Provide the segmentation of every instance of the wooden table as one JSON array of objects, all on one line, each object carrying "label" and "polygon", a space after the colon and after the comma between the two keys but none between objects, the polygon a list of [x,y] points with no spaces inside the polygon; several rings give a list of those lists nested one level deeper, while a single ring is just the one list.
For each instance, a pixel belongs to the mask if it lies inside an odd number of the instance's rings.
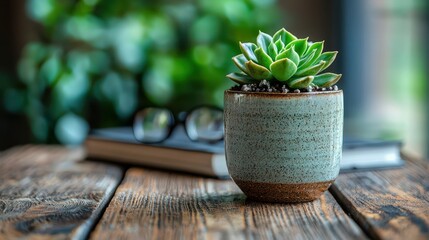
[{"label": "wooden table", "polygon": [[71,149],[55,146],[22,146],[0,153],[0,239],[138,239],[368,239],[429,239],[429,164],[417,161],[408,161],[403,169],[341,174],[330,189],[318,201],[301,204],[270,204],[248,201],[239,189],[230,180],[221,180],[133,167],[117,166],[98,162],[84,161],[83,149]]}]

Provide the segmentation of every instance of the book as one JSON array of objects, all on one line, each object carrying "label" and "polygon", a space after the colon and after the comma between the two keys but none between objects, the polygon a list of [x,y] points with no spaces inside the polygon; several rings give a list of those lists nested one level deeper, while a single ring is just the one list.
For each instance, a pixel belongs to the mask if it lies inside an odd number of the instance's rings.
[{"label": "book", "polygon": [[[135,139],[131,127],[124,127],[93,130],[85,141],[85,146],[88,157],[98,159],[122,163],[135,164],[163,169],[186,172],[203,175],[222,178],[228,178],[228,173],[224,151],[224,141],[212,144],[191,141],[187,136],[183,128],[179,126],[173,132],[171,136],[163,142],[154,144],[142,144]],[[402,166],[403,162],[400,156],[401,141],[365,140],[344,137],[343,156],[340,166],[342,171],[389,168]]]},{"label": "book", "polygon": [[343,143],[342,159],[340,163],[340,172],[346,172],[358,170],[365,170],[388,169],[404,166],[404,162],[401,157],[401,149],[402,143],[398,140],[365,139],[357,138],[345,137]]}]

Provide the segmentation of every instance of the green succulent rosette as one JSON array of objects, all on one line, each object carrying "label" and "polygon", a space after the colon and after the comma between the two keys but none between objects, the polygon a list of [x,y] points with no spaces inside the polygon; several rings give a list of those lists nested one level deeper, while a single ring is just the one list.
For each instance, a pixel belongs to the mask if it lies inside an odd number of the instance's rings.
[{"label": "green succulent rosette", "polygon": [[233,81],[241,85],[245,84],[256,83],[265,80],[272,82],[281,82],[287,85],[291,89],[302,89],[310,86],[329,87],[338,82],[342,75],[333,73],[320,73],[332,64],[337,55],[338,51],[323,52],[324,41],[312,43],[308,41],[308,38],[299,39],[285,29],[283,27],[272,36],[260,31],[255,43],[240,43],[240,48],[242,53],[232,58],[233,62],[242,72],[228,74],[227,77]]}]

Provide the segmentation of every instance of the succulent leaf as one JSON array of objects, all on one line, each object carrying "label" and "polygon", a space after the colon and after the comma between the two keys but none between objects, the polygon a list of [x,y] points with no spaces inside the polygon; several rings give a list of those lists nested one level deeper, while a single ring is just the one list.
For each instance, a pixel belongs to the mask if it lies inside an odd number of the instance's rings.
[{"label": "succulent leaf", "polygon": [[325,64],[321,70],[322,71],[329,67],[332,64],[336,57],[338,52],[336,51],[332,51],[334,52],[326,52],[320,55],[320,56],[317,60],[317,62],[321,61],[325,61]]},{"label": "succulent leaf", "polygon": [[314,84],[321,87],[329,87],[337,83],[341,77],[342,75],[343,74],[327,73],[323,73],[325,74],[316,75],[313,81]]},{"label": "succulent leaf", "polygon": [[316,50],[313,50],[312,53],[305,57],[301,59],[301,60],[298,66],[298,70],[301,70],[307,68],[313,64],[317,59],[315,56],[316,52]]},{"label": "succulent leaf", "polygon": [[269,70],[263,66],[259,65],[254,62],[250,60],[251,61],[246,62],[246,64],[245,64],[249,72],[250,76],[256,80],[272,79],[271,78],[272,76],[270,70]]},{"label": "succulent leaf", "polygon": [[260,48],[259,47],[255,50],[254,54],[255,53],[258,63],[262,65],[268,69],[272,63],[273,61],[269,55]]},{"label": "succulent leaf", "polygon": [[268,47],[268,52],[269,56],[273,59],[275,59],[277,54],[278,54],[278,50],[276,45],[274,44],[276,43],[271,42],[269,46]]},{"label": "succulent leaf", "polygon": [[316,49],[316,54],[314,54],[318,57],[319,57],[323,50],[324,45],[324,41],[320,41],[322,42],[317,42],[310,45],[308,45],[307,49],[304,55],[305,56],[306,56],[312,53],[314,49],[315,51]]},{"label": "succulent leaf", "polygon": [[314,78],[314,76],[304,76],[306,77],[302,77],[290,80],[288,83],[288,86],[295,89],[304,88],[308,87],[313,82]]},{"label": "succulent leaf", "polygon": [[294,46],[292,46],[292,47],[282,52],[278,55],[277,56],[275,60],[278,60],[286,58],[290,59],[293,62],[298,66],[300,59],[298,53],[294,50]]},{"label": "succulent leaf", "polygon": [[269,35],[265,33],[260,31],[258,36],[257,37],[257,45],[264,50],[264,51],[268,53],[268,48],[272,41],[272,37]]},{"label": "succulent leaf", "polygon": [[291,77],[294,75],[297,70],[297,67],[293,61],[287,58],[283,58],[272,63],[270,67],[271,72],[272,74],[277,80],[282,81],[286,81]]},{"label": "succulent leaf", "polygon": [[247,84],[255,82],[255,79],[245,74],[239,73],[231,73],[226,76],[227,77],[233,81],[239,84]]},{"label": "succulent leaf", "polygon": [[321,71],[321,70],[324,66],[326,62],[325,61],[321,61],[321,62],[308,68],[297,71],[295,75],[296,76],[300,77],[301,76],[306,76],[315,75]]},{"label": "succulent leaf", "polygon": [[306,39],[298,39],[293,41],[286,45],[286,48],[288,48],[292,46],[295,46],[295,51],[300,55],[298,56],[302,56],[305,52],[307,48],[307,44],[308,38],[304,38]]},{"label": "succulent leaf", "polygon": [[292,34],[286,30],[287,29],[282,28],[273,35],[273,41],[281,40],[285,45],[286,45],[291,42],[298,39],[297,38],[297,37]]},{"label": "succulent leaf", "polygon": [[279,54],[281,51],[282,51],[285,46],[285,45],[280,39],[276,41],[275,40],[275,44],[277,48]]},{"label": "succulent leaf", "polygon": [[256,55],[255,57],[254,51],[256,50],[257,46],[253,43],[241,43],[240,41],[240,48],[243,54],[247,59],[247,60],[251,60],[256,62],[257,60]]},{"label": "succulent leaf", "polygon": [[238,68],[247,74],[249,74],[249,73],[245,65],[245,64],[248,60],[246,58],[243,54],[240,54],[232,58],[233,61]]}]

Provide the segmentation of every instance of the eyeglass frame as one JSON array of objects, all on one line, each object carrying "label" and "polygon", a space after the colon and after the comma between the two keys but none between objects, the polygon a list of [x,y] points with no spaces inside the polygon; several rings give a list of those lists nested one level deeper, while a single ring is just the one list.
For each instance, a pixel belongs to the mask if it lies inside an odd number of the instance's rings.
[{"label": "eyeglass frame", "polygon": [[[191,113],[196,110],[202,108],[207,108],[221,112],[223,117],[223,109],[219,107],[212,105],[200,105],[193,107],[187,111],[182,111],[175,115],[174,115],[173,111],[167,108],[161,107],[146,107],[136,112],[133,119],[133,133],[134,137],[138,142],[146,144],[156,144],[161,143],[165,141],[170,138],[174,130],[177,126],[182,125],[188,138],[189,139],[194,142],[202,142],[210,144],[214,144],[223,140],[225,136],[224,131],[221,138],[214,140],[204,140],[192,139],[188,132],[187,125],[186,127],[186,122]],[[166,135],[162,140],[156,141],[142,141],[137,138],[135,128],[136,120],[139,114],[144,112],[146,109],[154,109],[167,110],[172,120],[168,124],[168,131]]]}]

